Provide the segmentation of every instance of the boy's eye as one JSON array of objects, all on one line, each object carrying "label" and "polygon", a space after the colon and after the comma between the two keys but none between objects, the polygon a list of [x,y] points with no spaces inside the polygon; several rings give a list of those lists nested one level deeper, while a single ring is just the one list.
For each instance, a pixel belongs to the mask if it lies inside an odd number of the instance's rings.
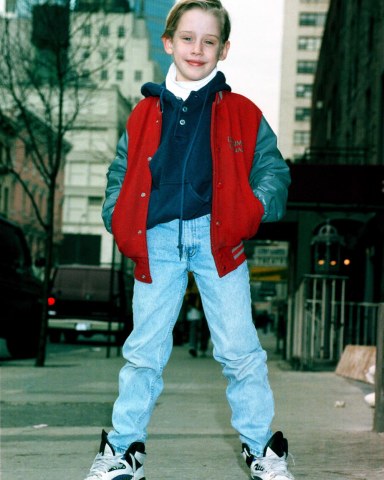
[{"label": "boy's eye", "polygon": [[188,36],[184,36],[183,35],[182,40],[187,41],[191,41],[192,39],[192,38]]}]

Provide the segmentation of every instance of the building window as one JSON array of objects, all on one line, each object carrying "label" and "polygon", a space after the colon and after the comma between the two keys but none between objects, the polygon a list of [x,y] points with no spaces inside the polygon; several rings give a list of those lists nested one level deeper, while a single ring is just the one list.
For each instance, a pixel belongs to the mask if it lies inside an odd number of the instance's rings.
[{"label": "building window", "polygon": [[9,188],[4,186],[5,187],[1,187],[0,185],[0,212],[6,215],[9,213]]},{"label": "building window", "polygon": [[82,28],[83,36],[90,37],[91,35],[91,25],[89,24],[84,24]]},{"label": "building window", "polygon": [[108,80],[108,71],[106,70],[102,70],[100,74],[100,78],[103,82],[104,81]]},{"label": "building window", "polygon": [[124,60],[124,48],[122,47],[117,47],[116,50],[116,59],[119,60]]},{"label": "building window", "polygon": [[88,206],[93,207],[91,206],[99,207],[101,206],[103,201],[103,197],[97,196],[92,196],[88,197]]},{"label": "building window", "polygon": [[303,121],[309,121],[311,117],[311,108],[297,107],[295,110],[295,120],[300,122]]},{"label": "building window", "polygon": [[312,84],[303,84],[299,83],[301,84],[296,84],[296,97],[299,98],[311,98],[312,94],[313,86]]},{"label": "building window", "polygon": [[301,50],[316,51],[320,50],[321,45],[322,37],[314,36],[300,36],[298,39],[298,49]]},{"label": "building window", "polygon": [[295,131],[294,134],[294,145],[299,146],[305,146],[309,145],[310,141],[310,132],[308,131]]},{"label": "building window", "polygon": [[134,81],[138,82],[142,81],[143,73],[141,70],[135,70],[134,73]]},{"label": "building window", "polygon": [[85,60],[89,58],[91,54],[90,55],[90,50],[86,49],[84,50],[83,51],[82,56],[83,60]]},{"label": "building window", "polygon": [[103,25],[100,29],[100,35],[103,36],[109,36],[109,26],[107,25]]},{"label": "building window", "polygon": [[86,69],[85,68],[82,72],[81,76],[82,80],[87,81],[89,81],[91,77],[91,73],[90,70]]},{"label": "building window", "polygon": [[101,60],[103,60],[103,61],[107,59],[108,55],[108,51],[106,50],[101,50],[100,53]]},{"label": "building window", "polygon": [[321,27],[325,25],[326,17],[327,14],[325,13],[305,12],[301,12],[299,18],[299,25],[302,26],[317,26]]},{"label": "building window", "polygon": [[100,211],[103,200],[103,197],[93,196],[89,197],[88,198],[88,219],[89,223],[93,223],[98,224],[100,223]]},{"label": "building window", "polygon": [[300,74],[315,74],[317,65],[317,61],[303,60],[298,60],[297,65],[297,73]]},{"label": "building window", "polygon": [[118,70],[117,72],[116,70],[116,80],[120,81],[123,80],[124,76],[124,72],[122,70]]},{"label": "building window", "polygon": [[374,47],[374,42],[375,24],[375,19],[374,17],[370,17],[369,23],[368,40],[368,51],[371,53]]},{"label": "building window", "polygon": [[71,186],[86,186],[88,183],[88,174],[87,169],[85,164],[81,162],[71,162],[67,164],[67,180]]},{"label": "building window", "polygon": [[16,11],[16,0],[7,0],[5,3],[6,12],[9,13],[15,13]]},{"label": "building window", "polygon": [[123,26],[119,26],[118,29],[118,37],[120,38],[124,38],[125,36],[125,27]]}]

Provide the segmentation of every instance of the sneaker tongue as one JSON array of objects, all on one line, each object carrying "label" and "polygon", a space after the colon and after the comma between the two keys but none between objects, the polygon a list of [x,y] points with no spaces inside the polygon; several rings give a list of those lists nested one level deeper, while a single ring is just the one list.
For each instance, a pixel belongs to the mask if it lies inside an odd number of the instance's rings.
[{"label": "sneaker tongue", "polygon": [[264,457],[271,458],[280,458],[284,456],[284,452],[280,455],[275,452],[275,451],[268,447],[264,450]]},{"label": "sneaker tongue", "polygon": [[276,457],[281,458],[287,455],[288,448],[287,443],[283,436],[281,432],[276,432],[271,438],[265,447],[264,452],[264,457]]}]

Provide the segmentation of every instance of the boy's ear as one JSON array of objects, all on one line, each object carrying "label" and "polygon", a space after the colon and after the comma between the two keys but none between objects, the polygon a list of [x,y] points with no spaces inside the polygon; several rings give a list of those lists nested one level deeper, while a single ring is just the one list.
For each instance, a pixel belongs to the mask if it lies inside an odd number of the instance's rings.
[{"label": "boy's ear", "polygon": [[171,38],[167,37],[162,37],[162,40],[165,52],[170,55],[174,54],[173,53],[173,43]]},{"label": "boy's ear", "polygon": [[230,46],[230,41],[226,41],[219,54],[219,60],[223,61],[224,60],[225,60],[228,54],[228,53]]}]

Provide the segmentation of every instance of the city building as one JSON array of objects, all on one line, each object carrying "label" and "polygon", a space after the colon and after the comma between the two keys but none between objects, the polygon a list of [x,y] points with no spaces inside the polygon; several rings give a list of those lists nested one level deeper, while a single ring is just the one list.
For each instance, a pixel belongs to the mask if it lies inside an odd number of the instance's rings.
[{"label": "city building", "polygon": [[73,148],[68,157],[65,172],[65,191],[63,213],[63,226],[64,240],[61,251],[60,262],[65,263],[78,263],[105,264],[110,263],[113,249],[112,237],[105,229],[101,219],[101,210],[105,190],[107,169],[113,158],[118,140],[125,127],[126,121],[132,108],[141,98],[141,86],[145,81],[158,81],[156,62],[150,59],[150,49],[148,32],[144,18],[130,9],[128,3],[115,0],[111,0],[106,9],[89,0],[82,0],[71,14],[73,32],[77,32],[72,36],[71,49],[84,67],[84,95],[90,92],[86,108],[82,108],[73,129],[67,133]]},{"label": "city building", "polygon": [[[76,126],[69,131],[67,137],[72,145],[72,149],[68,154],[65,168],[64,189],[65,194],[63,209],[63,231],[64,237],[59,258],[60,263],[106,264],[110,263],[113,247],[112,236],[105,230],[101,217],[101,211],[105,190],[107,169],[113,158],[119,137],[125,126],[125,122],[130,112],[130,104],[116,87],[100,89],[94,92],[87,103],[87,107],[82,109],[76,120]],[[85,88],[82,95],[88,95]]]},{"label": "city building", "polygon": [[145,18],[128,9],[124,11],[113,5],[106,10],[102,9],[95,11],[93,1],[82,0],[71,14],[72,29],[74,33],[71,37],[71,46],[72,52],[76,52],[78,64],[84,63],[84,76],[91,82],[103,88],[117,86],[123,95],[133,105],[137,103],[141,97],[141,85],[148,81],[160,81],[160,76],[157,65],[150,57],[150,40]]},{"label": "city building", "polygon": [[[41,162],[47,167],[49,163],[48,153],[45,147],[46,137],[37,135],[34,139],[40,141],[34,148],[42,155],[39,159],[31,146],[32,141],[29,134],[26,130],[24,122],[19,121],[18,117],[12,112],[1,112],[0,117],[0,214],[17,223],[22,227],[30,248],[33,262],[44,256],[45,232],[42,222],[47,222],[48,198],[48,186],[40,173]],[[56,187],[54,217],[55,226],[54,247],[57,250],[62,240],[61,226],[62,222],[63,186],[64,169],[60,168],[56,178]],[[41,125],[41,120],[28,111],[30,125],[37,130]],[[64,152],[66,155],[71,148],[67,141],[64,146]]]},{"label": "city building", "polygon": [[[75,262],[97,264],[110,263],[113,248],[111,235],[106,232],[101,219],[101,207],[104,196],[107,168],[114,156],[117,143],[133,105],[141,98],[141,87],[144,82],[157,80],[155,62],[150,59],[149,40],[145,19],[136,14],[125,1],[111,0],[105,2],[80,0],[74,10],[69,11],[59,4],[49,5],[35,5],[29,15],[21,17],[15,12],[11,15],[1,15],[16,32],[22,32],[29,43],[31,68],[39,79],[40,93],[46,91],[45,99],[51,97],[54,103],[57,99],[57,70],[53,61],[59,31],[65,47],[59,55],[65,55],[67,63],[74,72],[73,77],[65,77],[65,110],[63,120],[68,131],[65,138],[72,146],[65,165],[64,181],[63,220],[59,227],[65,236],[56,261],[70,263]],[[38,116],[44,114],[35,91],[31,88],[30,94],[26,97],[31,108]],[[63,19],[70,15],[71,31],[65,31]],[[60,30],[55,24],[60,17]]]},{"label": "city building", "polygon": [[132,3],[137,14],[145,19],[150,38],[150,48],[151,58],[156,61],[160,69],[160,76],[165,77],[172,59],[165,52],[161,40],[161,36],[164,30],[166,17],[169,11],[175,2],[175,0],[131,0]]},{"label": "city building", "polygon": [[350,205],[348,214],[339,212],[332,223],[340,223],[339,231],[346,239],[345,244],[349,246],[352,271],[350,286],[354,293],[354,298],[363,301],[377,301],[384,298],[384,280],[383,276],[384,256],[384,110],[384,0],[373,0],[350,2],[340,2],[332,0],[330,7],[313,90],[313,110],[311,130],[311,146],[305,161],[318,165],[317,169],[328,168],[343,186],[338,204]]},{"label": "city building", "polygon": [[294,272],[288,319],[288,356],[292,359],[299,359],[300,365],[305,368],[337,362],[345,345],[376,345],[379,304],[384,301],[384,38],[384,0],[357,0],[353,2],[331,0],[312,91],[312,106],[310,146],[302,157],[291,165],[292,181],[288,205],[289,213],[288,218],[295,222],[296,238],[291,237],[292,258],[289,269]]},{"label": "city building", "polygon": [[321,42],[329,4],[329,0],[285,0],[284,13],[281,78],[280,112],[279,121],[279,146],[284,157],[293,161],[302,156],[310,143],[310,130],[312,95],[313,84]]}]

